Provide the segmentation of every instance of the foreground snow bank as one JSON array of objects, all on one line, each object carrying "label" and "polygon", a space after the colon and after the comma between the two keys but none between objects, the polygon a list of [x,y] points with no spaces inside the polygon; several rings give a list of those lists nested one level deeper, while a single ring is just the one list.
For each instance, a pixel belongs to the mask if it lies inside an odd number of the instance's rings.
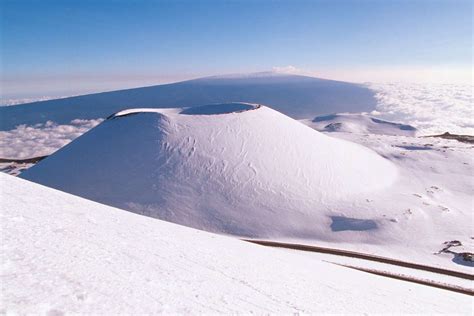
[{"label": "foreground snow bank", "polygon": [[4,174],[0,174],[1,194],[1,279],[2,293],[0,308],[1,313],[44,313],[57,315],[64,313],[250,313],[383,313],[470,313],[472,308],[469,296],[375,276],[348,269],[291,252],[267,248],[145,217],[96,203]]}]

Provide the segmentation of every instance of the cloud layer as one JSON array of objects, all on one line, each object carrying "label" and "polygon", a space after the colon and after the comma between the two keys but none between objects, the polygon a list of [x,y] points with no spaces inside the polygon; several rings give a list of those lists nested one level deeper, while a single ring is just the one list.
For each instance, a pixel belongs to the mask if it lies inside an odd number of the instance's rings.
[{"label": "cloud layer", "polygon": [[78,137],[103,121],[102,119],[86,120],[79,120],[77,119],[70,122],[70,125],[59,125],[53,122],[49,121],[43,124],[39,124],[32,126],[21,125],[10,131],[0,131],[0,158],[12,158],[21,159],[47,155],[52,153],[67,144],[74,139]]},{"label": "cloud layer", "polygon": [[472,92],[474,86],[467,84],[399,84],[370,84],[369,86],[376,91],[376,97],[378,101],[377,111],[381,118],[393,121],[398,121],[412,125],[419,129],[420,133],[425,135],[430,134],[437,134],[447,132],[459,134],[465,134],[474,135],[474,120],[473,97]]}]

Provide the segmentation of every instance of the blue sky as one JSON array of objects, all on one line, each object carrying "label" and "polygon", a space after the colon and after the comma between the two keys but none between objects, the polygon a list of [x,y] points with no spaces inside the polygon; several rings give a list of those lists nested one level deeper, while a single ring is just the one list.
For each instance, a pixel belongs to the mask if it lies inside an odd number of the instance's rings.
[{"label": "blue sky", "polygon": [[472,5],[470,1],[454,0],[406,1],[402,0],[340,1],[269,1],[260,0],[250,1],[191,1],[97,0],[93,1],[1,0],[1,29],[2,93],[4,97],[23,97],[53,94],[72,94],[153,84],[215,74],[263,71],[278,67],[295,72],[352,81],[385,81],[444,76],[455,81],[469,79],[472,68]]}]

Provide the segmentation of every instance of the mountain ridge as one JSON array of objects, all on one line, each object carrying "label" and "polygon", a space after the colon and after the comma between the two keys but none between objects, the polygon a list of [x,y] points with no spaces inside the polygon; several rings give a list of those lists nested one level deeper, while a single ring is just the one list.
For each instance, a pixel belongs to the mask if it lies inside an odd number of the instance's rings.
[{"label": "mountain ridge", "polygon": [[313,117],[317,115],[338,112],[355,112],[370,111],[374,109],[376,102],[373,91],[363,85],[296,75],[279,74],[272,76],[252,76],[240,78],[230,78],[206,77],[168,84],[98,93],[4,107],[0,107],[0,130],[10,130],[21,124],[33,125],[50,121],[60,124],[67,124],[76,119],[93,119],[104,118],[123,109],[140,107],[155,108],[165,108],[188,107],[215,103],[244,102],[265,104],[285,114],[297,119]]}]

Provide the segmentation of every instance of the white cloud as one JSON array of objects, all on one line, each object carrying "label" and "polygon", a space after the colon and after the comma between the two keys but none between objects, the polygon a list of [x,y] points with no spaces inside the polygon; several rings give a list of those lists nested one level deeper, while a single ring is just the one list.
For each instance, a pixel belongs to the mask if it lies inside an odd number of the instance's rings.
[{"label": "white cloud", "polygon": [[33,126],[21,125],[10,131],[0,131],[0,158],[12,158],[21,159],[47,155],[52,153],[97,125],[104,120],[102,119],[84,120],[76,119],[69,125],[59,125],[51,121],[41,124],[37,124]]},{"label": "white cloud", "polygon": [[472,85],[466,84],[410,84],[398,83],[396,84],[370,84],[369,87],[376,91],[376,98],[378,102],[377,109],[378,115],[383,118],[394,121],[400,121],[415,126],[420,130],[422,134],[434,134],[443,133],[447,131],[453,133],[474,135],[474,110],[472,106],[473,102]]},{"label": "white cloud", "polygon": [[290,65],[286,66],[276,66],[272,68],[272,71],[277,73],[292,74],[300,74],[304,73],[304,71],[294,66]]}]

